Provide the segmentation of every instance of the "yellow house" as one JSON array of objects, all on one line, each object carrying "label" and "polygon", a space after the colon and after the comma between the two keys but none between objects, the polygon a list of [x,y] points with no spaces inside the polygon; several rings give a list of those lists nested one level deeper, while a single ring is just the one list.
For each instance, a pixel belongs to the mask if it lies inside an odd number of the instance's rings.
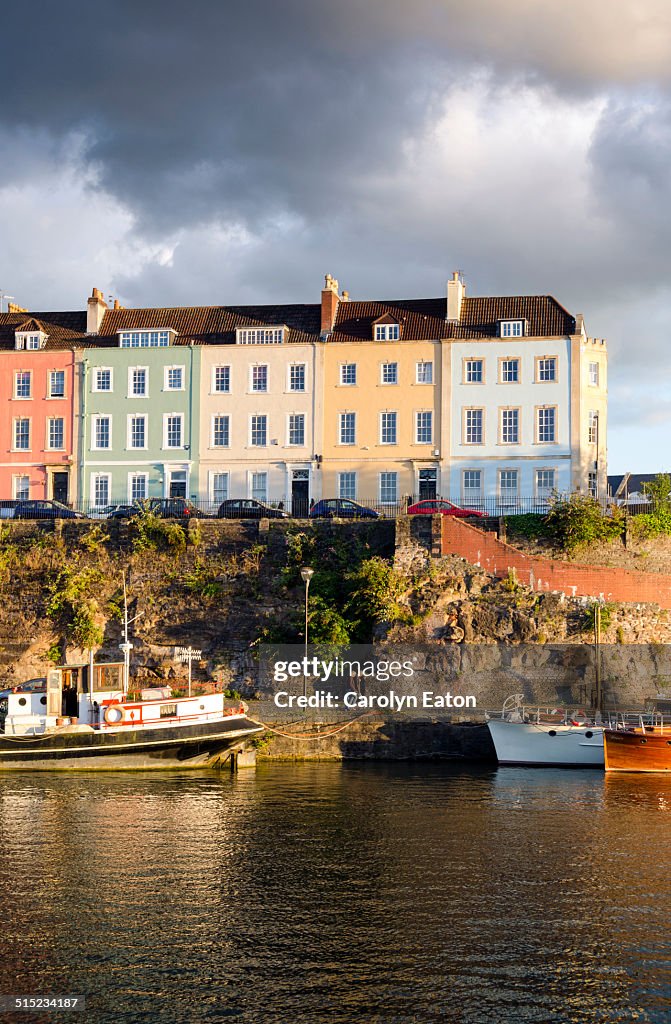
[{"label": "yellow house", "polygon": [[444,304],[437,300],[418,300],[398,303],[350,302],[345,292],[338,302],[338,282],[328,276],[322,298],[323,376],[321,488],[322,496],[348,498],[383,505],[396,505],[411,496],[433,497],[440,492],[442,353],[441,334],[445,333]]}]

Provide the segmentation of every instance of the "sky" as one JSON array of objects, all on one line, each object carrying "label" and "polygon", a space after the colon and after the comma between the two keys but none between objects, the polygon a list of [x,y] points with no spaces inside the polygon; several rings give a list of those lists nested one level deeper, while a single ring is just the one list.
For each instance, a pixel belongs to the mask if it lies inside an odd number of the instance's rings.
[{"label": "sky", "polygon": [[8,0],[3,6],[3,56],[0,62],[0,289],[33,310],[82,308],[94,285],[128,306],[317,302],[327,272],[356,300],[443,296],[451,271],[462,270],[469,295],[552,294],[574,314],[583,312],[588,334],[609,339],[609,472],[655,472],[671,466],[671,4],[662,0],[273,0]]}]

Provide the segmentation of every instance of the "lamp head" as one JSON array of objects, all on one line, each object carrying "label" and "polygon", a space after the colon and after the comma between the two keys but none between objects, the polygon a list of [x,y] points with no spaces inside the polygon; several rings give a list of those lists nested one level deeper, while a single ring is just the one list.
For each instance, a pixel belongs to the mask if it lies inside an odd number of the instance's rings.
[{"label": "lamp head", "polygon": [[307,567],[303,567],[300,571],[301,576],[304,582],[308,583],[312,578],[314,574],[314,569]]}]

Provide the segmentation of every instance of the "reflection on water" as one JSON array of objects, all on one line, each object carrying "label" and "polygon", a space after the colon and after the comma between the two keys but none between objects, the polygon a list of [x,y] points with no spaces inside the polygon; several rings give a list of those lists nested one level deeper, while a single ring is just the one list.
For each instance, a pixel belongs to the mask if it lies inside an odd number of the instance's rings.
[{"label": "reflection on water", "polygon": [[171,1022],[239,1021],[254,1024],[342,1024],[552,1022],[667,1022],[671,1017],[670,880],[671,778],[648,776],[603,777],[602,772],[508,769],[468,772],[443,766],[326,765],[268,766],[242,774],[0,776],[2,992],[86,993],[88,1021]]}]

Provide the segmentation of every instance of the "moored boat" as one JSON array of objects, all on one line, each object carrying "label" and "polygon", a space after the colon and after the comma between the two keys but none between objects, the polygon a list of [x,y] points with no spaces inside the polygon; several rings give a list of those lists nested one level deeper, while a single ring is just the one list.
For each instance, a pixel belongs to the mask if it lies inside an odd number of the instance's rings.
[{"label": "moored boat", "polygon": [[0,712],[0,770],[204,768],[221,763],[233,749],[240,748],[264,728],[247,717],[244,705],[227,708],[223,693],[182,696],[174,696],[170,687],[145,688],[134,694],[128,694],[124,662],[60,667],[48,671],[43,688],[22,691],[20,685],[3,697]]},{"label": "moored boat", "polygon": [[488,726],[499,763],[503,765],[574,767],[604,767],[603,737],[603,724],[581,710],[571,710],[555,707],[537,707],[525,706],[523,694],[515,694],[505,701],[501,712],[498,716],[488,715]]},{"label": "moored boat", "polygon": [[637,725],[624,724],[619,727],[606,729],[604,733],[604,759],[606,772],[671,772],[671,716],[666,716],[660,713],[654,713],[646,720],[642,715]]}]

